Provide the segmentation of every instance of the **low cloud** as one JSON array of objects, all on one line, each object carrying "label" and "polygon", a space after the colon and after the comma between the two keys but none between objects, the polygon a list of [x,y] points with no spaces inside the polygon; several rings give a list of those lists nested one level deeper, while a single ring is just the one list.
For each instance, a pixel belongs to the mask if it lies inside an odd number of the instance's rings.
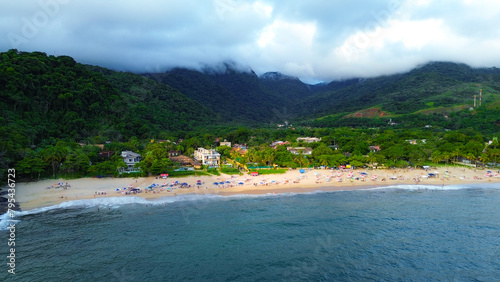
[{"label": "low cloud", "polygon": [[0,3],[0,9],[5,14],[0,21],[0,50],[41,51],[51,55],[70,55],[80,62],[98,65],[113,69],[138,72],[161,71],[174,67],[201,68],[208,65],[218,65],[226,60],[250,67],[259,74],[269,71],[278,71],[309,81],[325,81],[354,77],[367,77],[404,71],[428,61],[451,61],[462,62],[475,66],[499,66],[500,53],[496,52],[500,46],[500,27],[497,23],[500,13],[500,5],[495,1],[436,1],[430,0],[336,1],[319,0],[306,2],[297,0],[284,2],[275,0],[249,1],[240,0],[184,1],[109,1],[42,0],[38,1],[12,1]]}]

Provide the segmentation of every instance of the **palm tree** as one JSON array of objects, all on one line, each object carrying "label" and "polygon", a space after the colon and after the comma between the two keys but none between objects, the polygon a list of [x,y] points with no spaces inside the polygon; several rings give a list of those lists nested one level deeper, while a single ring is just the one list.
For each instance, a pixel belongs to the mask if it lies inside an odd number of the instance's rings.
[{"label": "palm tree", "polygon": [[251,148],[249,150],[248,148],[246,155],[244,155],[248,158],[248,162],[254,162],[256,158],[256,153],[257,153],[255,149]]},{"label": "palm tree", "polygon": [[456,162],[458,161],[458,157],[462,157],[463,156],[461,148],[459,148],[457,147],[452,153],[453,158],[454,156],[454,161]]},{"label": "palm tree", "polygon": [[373,166],[373,163],[376,162],[377,159],[376,158],[375,154],[372,152],[371,151],[368,155],[368,159],[371,165]]},{"label": "palm tree", "polygon": [[303,166],[306,162],[307,160],[301,151],[300,150],[299,154],[296,155],[294,159],[295,162],[299,164],[299,167],[303,167]]},{"label": "palm tree", "polygon": [[327,157],[322,157],[320,163],[322,166],[326,166],[329,165],[329,162]]},{"label": "palm tree", "polygon": [[52,167],[53,171],[53,176],[54,178],[56,174],[56,170],[63,159],[65,158],[66,154],[66,150],[64,147],[60,146],[47,146],[42,152],[42,159],[50,163]]},{"label": "palm tree", "polygon": [[438,151],[436,151],[432,153],[431,157],[432,161],[436,163],[436,165],[442,160],[444,159],[443,155]]},{"label": "palm tree", "polygon": [[476,156],[472,153],[468,153],[466,156],[467,159],[471,161],[475,161],[476,160]]},{"label": "palm tree", "polygon": [[443,160],[447,161],[446,162],[446,166],[447,165],[449,164],[450,154],[449,152],[443,152],[442,155]]},{"label": "palm tree", "polygon": [[274,150],[270,148],[266,148],[263,152],[262,157],[263,155],[263,160],[265,161],[267,165],[270,165],[273,161],[275,157],[275,152]]}]

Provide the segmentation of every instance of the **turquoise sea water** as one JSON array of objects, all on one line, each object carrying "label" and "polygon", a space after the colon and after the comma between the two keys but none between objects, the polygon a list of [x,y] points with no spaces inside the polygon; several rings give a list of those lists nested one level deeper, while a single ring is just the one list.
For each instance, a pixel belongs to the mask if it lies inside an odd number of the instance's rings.
[{"label": "turquoise sea water", "polygon": [[439,187],[425,186],[398,186],[390,188],[359,191],[225,197],[206,195],[191,195],[160,199],[153,202],[138,198],[128,197],[74,201],[51,207],[21,212],[17,215],[16,232],[16,275],[9,275],[7,263],[9,231],[5,230],[5,219],[0,234],[0,250],[4,262],[0,268],[0,281],[275,281],[364,281],[368,280],[445,281],[498,281],[500,277],[500,188],[497,183],[476,185]]}]

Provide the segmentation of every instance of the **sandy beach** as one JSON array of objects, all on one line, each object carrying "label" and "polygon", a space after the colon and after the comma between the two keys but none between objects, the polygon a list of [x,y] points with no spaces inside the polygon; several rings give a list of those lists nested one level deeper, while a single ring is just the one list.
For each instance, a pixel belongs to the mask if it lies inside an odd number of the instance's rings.
[{"label": "sandy beach", "polygon": [[[101,197],[131,197],[135,196],[150,199],[154,199],[162,197],[174,197],[181,194],[215,194],[225,196],[241,194],[304,193],[318,191],[331,191],[364,189],[396,185],[451,185],[473,183],[500,183],[498,171],[494,170],[489,174],[484,170],[454,167],[427,170],[419,169],[374,170],[339,170],[311,169],[302,173],[298,170],[291,170],[284,174],[277,174],[253,176],[246,175],[240,176],[223,175],[219,176],[195,176],[165,179],[152,177],[142,178],[85,178],[70,180],[45,180],[28,183],[17,183],[15,197],[22,210],[26,210],[53,205],[68,201]],[[140,188],[142,193],[129,193],[132,188]],[[68,188],[57,188],[59,183],[70,184]],[[156,183],[156,187],[148,191],[144,188]],[[181,183],[187,183],[188,187],[181,188]],[[433,173],[434,177],[428,177],[428,173]]]}]

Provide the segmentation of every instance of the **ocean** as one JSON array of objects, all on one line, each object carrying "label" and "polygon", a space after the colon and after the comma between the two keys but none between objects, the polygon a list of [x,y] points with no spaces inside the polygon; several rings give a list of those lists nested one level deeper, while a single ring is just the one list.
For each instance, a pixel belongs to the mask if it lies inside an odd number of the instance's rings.
[{"label": "ocean", "polygon": [[305,281],[400,281],[500,281],[500,188],[498,184],[474,184],[452,186],[396,186],[378,189],[332,192],[316,192],[304,194],[241,195],[225,197],[214,195],[186,195],[149,201],[135,197],[103,198],[68,202],[55,206],[20,212],[16,214],[15,235],[15,274],[9,273],[7,243],[11,232],[7,228],[6,214],[1,217],[0,248],[4,263],[0,269],[0,281]]}]

